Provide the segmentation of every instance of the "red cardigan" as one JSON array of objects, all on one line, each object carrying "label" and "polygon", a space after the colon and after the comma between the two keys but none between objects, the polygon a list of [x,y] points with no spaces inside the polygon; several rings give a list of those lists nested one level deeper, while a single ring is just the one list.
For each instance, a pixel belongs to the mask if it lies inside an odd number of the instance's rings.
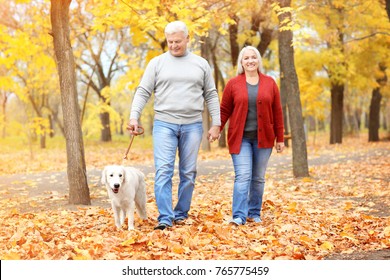
[{"label": "red cardigan", "polygon": [[[259,73],[259,84],[257,100],[258,145],[259,148],[272,148],[276,142],[284,142],[284,129],[283,116],[278,86],[272,77]],[[224,90],[221,105],[221,131],[230,117],[228,132],[228,138],[229,152],[232,154],[238,154],[240,151],[244,130],[248,109],[248,94],[245,74],[243,73],[229,80]]]}]

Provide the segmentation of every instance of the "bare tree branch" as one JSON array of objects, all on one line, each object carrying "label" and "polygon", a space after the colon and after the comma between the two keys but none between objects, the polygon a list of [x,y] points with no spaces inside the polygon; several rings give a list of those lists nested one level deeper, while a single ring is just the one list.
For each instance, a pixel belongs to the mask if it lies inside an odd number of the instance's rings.
[{"label": "bare tree branch", "polygon": [[373,33],[362,37],[356,38],[354,38],[350,40],[344,42],[344,44],[350,43],[351,42],[364,40],[375,36],[380,34],[383,35],[390,36],[390,33],[384,32],[375,32]]}]

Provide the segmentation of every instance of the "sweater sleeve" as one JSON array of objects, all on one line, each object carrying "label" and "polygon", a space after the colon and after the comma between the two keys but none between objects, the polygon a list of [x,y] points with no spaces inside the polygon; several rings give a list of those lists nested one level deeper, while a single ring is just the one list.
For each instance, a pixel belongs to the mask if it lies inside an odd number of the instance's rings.
[{"label": "sweater sleeve", "polygon": [[136,90],[131,107],[130,119],[139,119],[144,108],[146,104],[150,98],[154,90],[155,86],[155,79],[156,75],[155,73],[157,58],[150,61],[146,68],[140,83]]},{"label": "sweater sleeve", "polygon": [[204,91],[204,97],[206,104],[212,119],[212,126],[220,126],[221,124],[220,113],[220,108],[219,99],[217,91],[215,87],[215,83],[212,76],[210,67],[207,62],[206,64],[207,64],[205,68]]}]

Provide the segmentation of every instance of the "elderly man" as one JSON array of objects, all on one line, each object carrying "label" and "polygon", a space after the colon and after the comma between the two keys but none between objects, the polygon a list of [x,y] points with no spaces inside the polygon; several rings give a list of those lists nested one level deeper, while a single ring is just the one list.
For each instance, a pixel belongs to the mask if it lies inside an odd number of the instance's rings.
[{"label": "elderly man", "polygon": [[[159,212],[157,230],[162,230],[175,224],[183,224],[188,217],[191,204],[197,170],[197,157],[203,134],[202,119],[202,112],[206,101],[212,120],[212,126],[208,132],[209,142],[218,139],[220,128],[220,113],[219,100],[209,63],[201,57],[194,54],[187,50],[187,45],[189,41],[188,29],[182,21],[175,21],[168,24],[165,29],[165,35],[169,51],[152,59],[147,66],[144,74],[133,99],[128,127],[132,134],[137,134],[138,120],[145,105],[154,91],[154,108],[155,114],[153,130],[154,158],[156,172],[154,189],[157,206]],[[178,188],[178,200],[174,209],[172,203],[172,179],[174,172],[174,165],[177,150],[179,158],[179,172],[180,182]]]}]

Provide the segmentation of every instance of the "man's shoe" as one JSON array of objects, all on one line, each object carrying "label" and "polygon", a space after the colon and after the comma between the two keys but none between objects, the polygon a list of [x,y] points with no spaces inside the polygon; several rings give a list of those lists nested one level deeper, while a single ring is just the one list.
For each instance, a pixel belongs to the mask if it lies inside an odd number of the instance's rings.
[{"label": "man's shoe", "polygon": [[229,224],[232,224],[237,226],[242,225],[243,225],[243,222],[241,218],[235,218],[231,220],[230,219]]},{"label": "man's shoe", "polygon": [[172,227],[169,225],[164,223],[160,223],[153,229],[156,230],[165,230],[167,228]]}]

